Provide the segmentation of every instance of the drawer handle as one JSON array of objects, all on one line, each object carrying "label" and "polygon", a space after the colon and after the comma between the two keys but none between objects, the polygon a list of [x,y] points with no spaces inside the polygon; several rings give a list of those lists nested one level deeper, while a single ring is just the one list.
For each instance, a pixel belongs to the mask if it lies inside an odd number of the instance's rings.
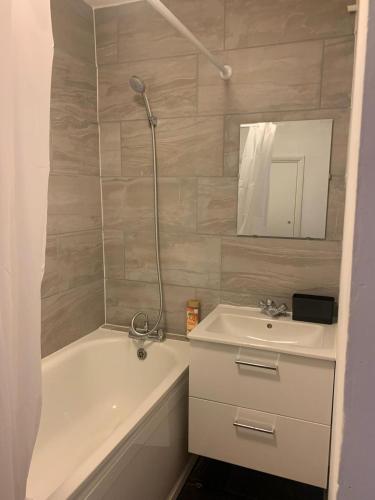
[{"label": "drawer handle", "polygon": [[235,360],[235,363],[238,365],[242,365],[255,367],[269,370],[276,371],[278,370],[278,367],[260,363],[243,361],[239,360]]},{"label": "drawer handle", "polygon": [[233,424],[233,426],[237,427],[251,430],[267,434],[275,435],[275,429],[273,428],[270,429],[261,427],[244,424],[241,423],[236,421]]}]

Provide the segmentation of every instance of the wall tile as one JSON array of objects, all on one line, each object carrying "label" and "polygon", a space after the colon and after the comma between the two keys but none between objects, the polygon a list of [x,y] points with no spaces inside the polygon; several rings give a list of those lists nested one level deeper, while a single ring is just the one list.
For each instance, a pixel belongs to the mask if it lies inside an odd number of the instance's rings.
[{"label": "wall tile", "polygon": [[116,151],[121,149],[121,143],[120,122],[104,122],[100,124],[100,143],[102,151]]},{"label": "wall tile", "polygon": [[129,280],[134,280],[152,282],[157,282],[156,258],[154,233],[152,229],[146,231],[127,233],[125,233],[125,278]]},{"label": "wall tile", "polygon": [[[119,40],[118,44],[119,58],[121,62],[154,58],[163,53],[163,57],[195,53],[197,50],[194,45],[172,27],[164,18],[145,2],[136,2],[121,6],[117,11],[119,18]],[[224,0],[175,0],[166,0],[165,4],[199,39],[206,46],[211,49],[224,49]]]},{"label": "wall tile", "polygon": [[227,64],[232,65],[233,75],[230,81],[224,81],[218,78],[217,72],[203,55],[199,59],[199,82],[198,109],[200,113],[226,113],[290,109],[313,108],[319,106],[322,53],[323,48],[322,41],[314,41],[295,44],[288,44],[254,48],[248,48],[222,52],[218,55]]},{"label": "wall tile", "polygon": [[54,294],[61,290],[62,275],[61,274],[59,264],[59,239],[55,236],[49,236],[46,241],[45,262],[45,268],[42,282],[41,291],[41,296],[43,297]]},{"label": "wall tile", "polygon": [[330,183],[328,200],[327,221],[326,238],[329,240],[342,240],[344,216],[345,198],[345,177],[341,176],[340,177],[332,176]]},{"label": "wall tile", "polygon": [[58,48],[63,48],[64,51],[77,58],[94,63],[95,61],[95,43],[93,27],[93,15],[92,10],[87,4],[82,1],[68,0],[51,0],[51,13],[54,42],[54,46]]},{"label": "wall tile", "polygon": [[42,299],[42,355],[43,357],[59,349],[101,326],[104,322],[104,294],[103,279],[99,281],[68,290],[67,292],[55,294],[49,297]]},{"label": "wall tile", "polygon": [[226,36],[225,43],[227,49],[282,43],[301,40],[306,40],[345,35],[353,33],[354,25],[354,16],[348,15],[347,10],[348,1],[344,0],[289,0],[276,2],[271,0],[226,0]]},{"label": "wall tile", "polygon": [[232,305],[236,306],[255,307],[259,307],[259,301],[264,299],[270,297],[278,303],[285,303],[288,307],[289,310],[291,310],[292,304],[292,296],[288,293],[284,295],[276,295],[274,292],[268,295],[260,294],[255,290],[251,293],[245,293],[222,290],[220,298],[220,303]]},{"label": "wall tile", "polygon": [[196,113],[196,83],[197,61],[196,56],[185,56],[176,58],[157,59],[139,62],[126,63],[115,65],[105,65],[99,68],[99,101],[100,119],[104,121],[111,121],[141,119],[145,119],[145,112],[142,98],[131,90],[128,83],[129,79],[132,75],[140,75],[148,88],[148,94],[154,114],[159,118],[164,117],[183,116]]},{"label": "wall tile", "polygon": [[[154,224],[153,191],[153,178],[131,178],[103,179],[103,190],[104,224],[105,228],[120,229],[125,229],[129,232],[151,230]],[[159,182],[159,206],[160,226],[161,230],[166,230],[187,232],[196,228],[196,180],[189,178],[161,178]]]},{"label": "wall tile", "polygon": [[195,297],[195,289],[190,287],[182,286],[174,286],[166,285],[164,288],[164,300],[166,313],[165,318],[165,326],[168,332],[177,333],[186,333],[186,304],[188,300]]},{"label": "wall tile", "polygon": [[195,292],[195,298],[200,301],[201,309],[201,319],[204,319],[220,302],[220,291],[218,290],[209,289],[197,288]]},{"label": "wall tile", "polygon": [[318,109],[320,110],[297,111],[253,113],[230,115],[225,115],[224,130],[224,176],[238,176],[238,156],[240,135],[239,130],[241,123],[251,123],[273,121],[292,121],[316,119],[333,119],[332,149],[331,158],[331,173],[335,175],[343,175],[345,172],[348,134],[349,130],[350,113],[350,109]]},{"label": "wall tile", "polygon": [[72,175],[74,176],[60,175],[50,175],[48,197],[48,222],[47,235],[97,228],[101,228],[100,187],[99,177]]},{"label": "wall tile", "polygon": [[220,263],[221,259],[220,246],[220,238],[212,236],[204,236],[186,233],[174,234],[163,233],[161,236],[161,259],[163,280],[167,284],[172,284],[215,289],[219,288],[220,278]]},{"label": "wall tile", "polygon": [[198,232],[201,233],[221,235],[236,234],[237,204],[237,178],[231,178],[226,177],[222,178],[202,178],[198,180]]},{"label": "wall tile", "polygon": [[325,41],[322,89],[321,103],[322,107],[350,107],[350,101],[352,80],[354,49],[354,41],[352,37],[335,39]]},{"label": "wall tile", "polygon": [[253,238],[224,238],[222,245],[222,289],[245,293],[256,293],[260,296],[289,296],[296,292],[308,292],[325,294],[337,296],[338,292],[340,260],[340,242],[319,241]]},{"label": "wall tile", "polygon": [[[156,131],[158,163],[158,171],[160,176],[201,176],[222,175],[223,155],[223,118],[190,117],[181,119],[160,119]],[[152,151],[149,125],[145,119],[140,121],[122,122],[123,168],[123,175],[135,176],[152,175]]]},{"label": "wall tile", "polygon": [[96,43],[97,55],[97,59],[98,65],[117,63],[118,57],[118,49],[117,45],[118,35],[118,7],[111,7],[107,8],[103,8],[94,10],[95,20]]},{"label": "wall tile", "polygon": [[105,274],[106,278],[125,278],[125,259],[124,236],[122,230],[106,230],[104,233],[104,246],[105,268]]}]

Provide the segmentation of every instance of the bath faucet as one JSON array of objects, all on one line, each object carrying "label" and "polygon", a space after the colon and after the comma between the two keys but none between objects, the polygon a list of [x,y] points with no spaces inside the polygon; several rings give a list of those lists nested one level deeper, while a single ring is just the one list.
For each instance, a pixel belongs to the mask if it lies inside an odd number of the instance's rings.
[{"label": "bath faucet", "polygon": [[279,307],[272,299],[268,298],[264,301],[262,299],[259,303],[260,308],[262,313],[263,313],[273,318],[277,318],[279,316],[286,315],[288,309],[286,305],[287,304],[281,304]]},{"label": "bath faucet", "polygon": [[143,327],[134,327],[134,320],[129,328],[128,337],[139,340],[153,340],[161,342],[166,339],[166,335],[162,328],[156,329],[158,330],[153,331],[149,329],[148,316],[146,313],[140,312],[135,315],[133,319],[139,316],[144,316],[145,319]]}]

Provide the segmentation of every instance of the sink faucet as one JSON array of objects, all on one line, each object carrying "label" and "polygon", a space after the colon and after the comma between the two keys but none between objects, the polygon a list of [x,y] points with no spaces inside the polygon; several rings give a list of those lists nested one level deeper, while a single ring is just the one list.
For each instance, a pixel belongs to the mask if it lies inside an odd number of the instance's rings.
[{"label": "sink faucet", "polygon": [[286,305],[287,304],[281,304],[279,307],[272,299],[268,298],[265,300],[261,300],[259,303],[260,308],[262,313],[263,313],[273,318],[284,315],[286,314],[288,309]]}]

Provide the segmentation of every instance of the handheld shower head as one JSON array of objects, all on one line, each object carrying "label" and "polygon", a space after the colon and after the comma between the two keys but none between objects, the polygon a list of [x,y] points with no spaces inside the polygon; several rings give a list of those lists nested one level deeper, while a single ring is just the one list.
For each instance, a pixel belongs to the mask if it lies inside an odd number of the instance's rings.
[{"label": "handheld shower head", "polygon": [[135,93],[140,94],[143,98],[144,103],[149,123],[151,127],[155,127],[157,124],[157,119],[152,113],[151,109],[146,93],[145,94],[146,87],[144,83],[140,78],[136,76],[132,76],[129,80],[129,84],[131,88]]},{"label": "handheld shower head", "polygon": [[136,76],[132,76],[129,80],[129,84],[132,90],[137,93],[142,94],[146,93],[145,92],[145,88],[146,88],[144,83],[140,78]]}]

